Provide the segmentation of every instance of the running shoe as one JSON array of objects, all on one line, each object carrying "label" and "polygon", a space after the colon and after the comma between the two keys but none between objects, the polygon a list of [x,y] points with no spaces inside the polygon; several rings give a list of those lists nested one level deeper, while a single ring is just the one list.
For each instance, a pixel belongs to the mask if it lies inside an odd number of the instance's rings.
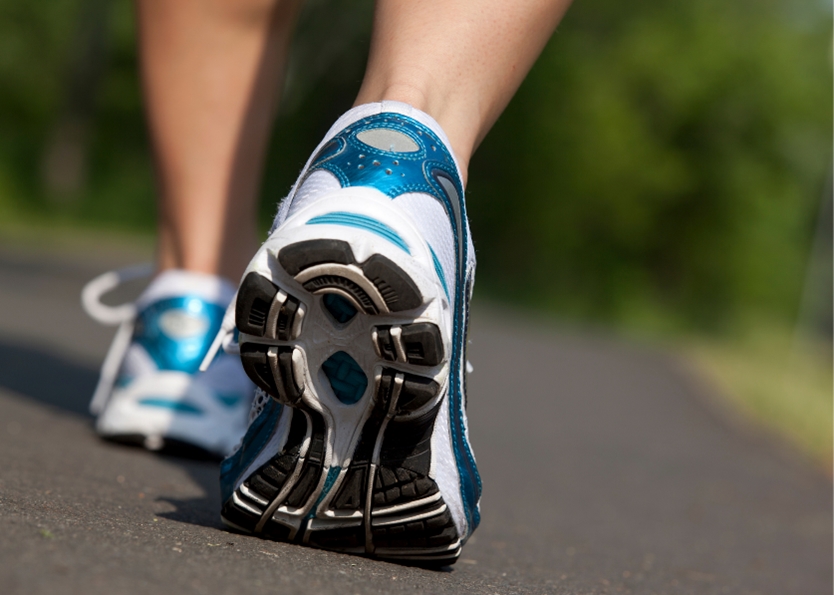
[{"label": "running shoe", "polygon": [[220,327],[225,312],[234,295],[234,287],[227,281],[218,277],[179,270],[164,272],[156,277],[135,303],[112,307],[101,303],[101,297],[120,284],[131,279],[152,274],[150,265],[107,273],[91,281],[82,292],[82,304],[92,317],[105,324],[118,324],[119,328],[103,365],[98,385],[90,405],[91,413],[97,416],[95,428],[102,437],[115,441],[139,444],[150,450],[195,456],[224,457],[230,453],[245,433],[255,388],[245,374],[237,356],[221,354],[205,372],[199,374],[198,369]]},{"label": "running shoe", "polygon": [[222,521],[233,529],[272,539],[390,560],[439,566],[455,563],[463,544],[479,523],[480,480],[469,443],[465,407],[465,355],[468,315],[475,263],[458,167],[441,127],[426,114],[396,101],[354,107],[335,124],[308,162],[288,198],[283,200],[270,236],[249,265],[238,290],[233,321],[221,331],[229,334],[236,324],[242,366],[258,387],[249,427],[239,449],[221,464]]}]

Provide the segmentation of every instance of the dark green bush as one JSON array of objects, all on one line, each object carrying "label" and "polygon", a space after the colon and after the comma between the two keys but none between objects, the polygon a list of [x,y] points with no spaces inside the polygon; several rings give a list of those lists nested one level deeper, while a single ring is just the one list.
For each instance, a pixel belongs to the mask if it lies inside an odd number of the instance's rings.
[{"label": "dark green bush", "polygon": [[[634,0],[578,0],[521,89],[475,157],[470,174],[469,202],[479,259],[480,293],[546,309],[564,317],[656,329],[724,329],[751,311],[788,320],[795,314],[831,152],[831,28],[828,7],[785,0]],[[154,223],[153,184],[137,76],[131,3],[126,0],[53,0],[46,2],[0,1],[0,217],[57,221],[151,231]],[[361,80],[371,4],[334,0],[309,4],[299,37],[284,108],[277,123],[265,177],[261,215],[264,227],[322,133],[351,100]],[[55,183],[49,157],[68,137],[82,164],[68,184]],[[336,9],[338,18],[317,18]]]}]

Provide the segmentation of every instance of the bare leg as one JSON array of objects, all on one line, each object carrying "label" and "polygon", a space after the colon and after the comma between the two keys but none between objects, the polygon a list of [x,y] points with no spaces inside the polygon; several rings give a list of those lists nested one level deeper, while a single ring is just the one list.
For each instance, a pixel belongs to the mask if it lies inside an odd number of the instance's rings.
[{"label": "bare leg", "polygon": [[434,117],[446,132],[465,175],[472,154],[514,94],[570,4],[569,0],[378,0],[368,67],[356,105],[387,99],[406,102]]},{"label": "bare leg", "polygon": [[156,160],[159,198],[158,264],[160,269],[179,268],[225,276],[236,282],[256,248],[256,202],[265,149],[283,75],[287,49],[301,0],[137,0],[142,71],[149,126]]}]

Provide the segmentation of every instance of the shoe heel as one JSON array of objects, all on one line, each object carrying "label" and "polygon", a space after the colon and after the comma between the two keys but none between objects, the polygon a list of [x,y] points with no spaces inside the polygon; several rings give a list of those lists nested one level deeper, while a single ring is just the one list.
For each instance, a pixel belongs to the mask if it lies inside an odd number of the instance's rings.
[{"label": "shoe heel", "polygon": [[[397,264],[382,254],[373,254],[358,263],[349,242],[336,239],[315,239],[289,243],[270,256],[272,278],[250,271],[241,284],[235,309],[244,369],[253,381],[275,400],[292,408],[287,438],[280,452],[250,474],[224,505],[223,518],[232,527],[269,538],[351,553],[427,565],[446,565],[455,562],[462,546],[454,521],[434,479],[430,477],[432,436],[435,420],[443,404],[442,374],[446,374],[446,353],[439,325],[418,318],[426,301],[416,282]],[[308,369],[311,346],[326,345],[329,338],[349,328],[365,328],[365,338],[331,355],[315,370]],[[320,381],[329,381],[335,399],[321,394]],[[309,333],[324,333],[318,341],[310,338]],[[339,433],[355,437],[340,442]],[[367,318],[355,324],[358,313]]]}]

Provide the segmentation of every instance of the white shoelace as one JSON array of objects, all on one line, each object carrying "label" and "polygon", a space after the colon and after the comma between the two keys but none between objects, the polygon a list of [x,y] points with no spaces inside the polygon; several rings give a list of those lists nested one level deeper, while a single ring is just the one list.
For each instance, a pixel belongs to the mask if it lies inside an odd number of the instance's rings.
[{"label": "white shoelace", "polygon": [[225,353],[239,355],[240,353],[240,347],[235,337],[234,333],[236,325],[235,312],[235,307],[237,300],[237,291],[236,291],[224,315],[220,328],[202,362],[199,369],[201,371],[206,371],[221,347]]},{"label": "white shoelace", "polygon": [[89,316],[104,325],[119,326],[102,366],[99,380],[89,406],[90,412],[94,415],[101,413],[112,391],[121,363],[130,344],[137,312],[135,304],[130,302],[117,306],[109,306],[101,302],[102,297],[123,283],[152,275],[155,269],[150,262],[104,273],[84,285],[81,296],[82,307]]}]

